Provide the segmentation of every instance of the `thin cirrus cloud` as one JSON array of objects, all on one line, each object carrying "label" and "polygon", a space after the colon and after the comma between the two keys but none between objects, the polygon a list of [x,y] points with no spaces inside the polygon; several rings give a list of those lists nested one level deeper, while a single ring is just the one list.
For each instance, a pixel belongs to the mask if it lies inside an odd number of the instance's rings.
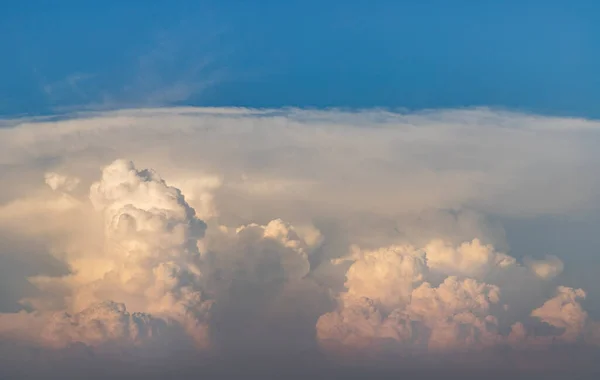
[{"label": "thin cirrus cloud", "polygon": [[[5,184],[0,191],[0,236],[10,237],[0,249],[2,279],[0,299],[0,346],[64,358],[76,352],[92,352],[97,361],[116,352],[128,357],[191,355],[200,358],[274,354],[295,358],[298,352],[336,360],[392,358],[397,364],[406,359],[452,358],[468,367],[478,358],[491,365],[537,366],[567,347],[569,365],[581,365],[575,352],[595,353],[600,340],[597,285],[578,274],[591,264],[587,240],[556,256],[542,249],[514,253],[511,248],[520,244],[507,233],[512,221],[597,215],[599,182],[590,172],[600,158],[595,148],[599,124],[591,120],[545,117],[484,109],[435,111],[404,114],[375,110],[355,112],[330,111],[163,108],[77,114],[58,120],[17,120],[0,129],[0,172]],[[23,310],[15,311],[14,302],[18,299]],[[27,359],[19,359],[12,366],[24,365]]]}]

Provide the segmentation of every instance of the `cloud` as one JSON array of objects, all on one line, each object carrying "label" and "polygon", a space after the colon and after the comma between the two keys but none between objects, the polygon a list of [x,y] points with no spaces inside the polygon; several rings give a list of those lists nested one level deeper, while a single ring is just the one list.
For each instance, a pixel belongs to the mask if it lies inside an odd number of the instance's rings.
[{"label": "cloud", "polygon": [[427,253],[427,261],[429,266],[434,270],[448,275],[453,274],[482,278],[486,276],[490,271],[509,267],[515,265],[516,261],[514,258],[502,253],[496,252],[494,248],[491,244],[483,245],[479,239],[475,239],[472,241],[463,243],[456,248],[441,240],[435,240],[429,243],[424,249]]},{"label": "cloud", "polygon": [[[53,277],[40,275],[29,279],[42,293],[21,301],[36,311],[29,314],[4,315],[4,319],[12,321],[23,317],[24,325],[11,331],[19,339],[50,347],[66,347],[74,342],[94,346],[123,342],[134,344],[146,342],[138,336],[146,333],[155,340],[157,332],[151,327],[160,323],[179,326],[195,343],[198,348],[208,349],[211,345],[209,326],[216,295],[220,298],[227,314],[233,309],[255,313],[262,307],[259,298],[304,279],[310,272],[309,257],[322,242],[322,235],[313,225],[295,226],[276,218],[264,225],[253,223],[234,228],[216,225],[211,235],[205,237],[207,224],[199,218],[180,190],[167,184],[154,170],[137,169],[133,162],[119,159],[102,168],[101,179],[90,185],[88,206],[101,222],[88,226],[102,236],[96,247],[87,240],[74,237],[67,242],[69,252],[55,252],[68,262],[71,273],[65,276]],[[209,190],[218,187],[219,182],[196,180],[203,192],[199,201],[207,211],[214,210]],[[240,309],[231,303],[245,303],[234,294],[241,287],[253,290],[249,295],[255,301]],[[25,328],[29,322],[39,325],[39,339],[27,338],[32,330]],[[32,199],[23,201],[35,213],[42,208]],[[69,208],[86,208],[84,201],[69,197],[73,201]],[[125,310],[126,306],[136,311],[131,315]],[[77,220],[72,223],[90,223],[90,220]],[[219,214],[207,212],[207,216],[215,217]]]},{"label": "cloud", "polygon": [[351,265],[346,274],[347,281],[345,285],[348,289],[346,296],[350,298],[357,298],[366,297],[372,299],[383,308],[392,309],[408,301],[415,285],[423,281],[426,264],[425,253],[410,246],[392,246],[373,251],[355,253],[359,258]]},{"label": "cloud", "polygon": [[545,259],[537,260],[531,258],[527,258],[526,265],[539,277],[545,279],[550,279],[555,277],[562,273],[564,266],[563,262],[559,258],[555,256],[547,256]]},{"label": "cloud", "polygon": [[[342,260],[334,260],[334,264],[341,265],[347,260],[353,261],[346,273],[345,291],[337,295],[338,305],[337,310],[322,315],[316,325],[318,339],[326,349],[335,353],[348,349],[380,351],[390,345],[401,352],[453,352],[503,346],[532,348],[542,346],[547,348],[558,342],[573,343],[585,337],[587,325],[587,314],[578,301],[586,296],[584,290],[559,286],[555,296],[530,312],[530,316],[560,330],[552,336],[538,336],[533,332],[528,332],[522,322],[513,320],[520,314],[507,314],[507,310],[523,307],[521,301],[528,298],[528,288],[521,289],[521,297],[509,293],[509,297],[503,297],[502,289],[508,281],[526,285],[536,282],[541,285],[550,278],[558,275],[562,262],[556,258],[528,262],[528,268],[519,264],[515,258],[496,252],[492,245],[482,245],[478,240],[462,243],[457,248],[441,240],[434,240],[421,249],[410,246],[392,246],[364,253],[354,246],[352,254]],[[440,278],[444,278],[437,287],[429,283]],[[503,335],[500,331],[510,326],[510,333]],[[495,282],[490,284],[477,279]]]},{"label": "cloud", "polygon": [[73,191],[77,187],[79,183],[79,178],[72,178],[52,172],[45,173],[45,180],[47,185],[53,190],[63,190],[67,192]]},{"label": "cloud", "polygon": [[[485,284],[470,278],[463,279],[453,276],[446,277],[437,288],[426,281],[430,269],[434,271],[439,263],[436,259],[440,257],[439,246],[445,247],[443,243],[435,242],[424,249],[416,249],[410,246],[385,248],[364,254],[354,254],[355,260],[346,273],[346,283],[347,291],[340,294],[340,305],[338,311],[323,315],[317,323],[317,336],[322,340],[336,340],[343,344],[355,345],[355,335],[371,340],[393,339],[403,346],[413,346],[418,349],[447,350],[457,349],[484,339],[494,340],[497,336],[488,331],[488,324],[497,327],[498,321],[489,313],[490,305],[500,303],[500,290],[497,286]],[[470,244],[463,244],[458,248],[470,253]],[[445,246],[447,252],[455,253],[454,248]],[[474,255],[478,264],[480,255]],[[431,252],[434,260],[428,259]],[[494,247],[485,247],[491,251]]]},{"label": "cloud", "polygon": [[587,319],[587,314],[582,308],[577,299],[585,299],[586,293],[581,289],[574,289],[562,286],[558,286],[556,296],[548,300],[540,307],[532,311],[531,315],[552,326],[563,329],[564,331],[560,338],[569,341],[577,339],[582,332]]},{"label": "cloud", "polygon": [[[330,208],[352,205],[354,210],[389,215],[400,212],[436,209],[474,208],[510,215],[552,214],[587,209],[594,201],[595,178],[585,178],[583,166],[596,160],[585,139],[594,138],[594,122],[581,120],[539,118],[514,114],[500,114],[484,110],[443,112],[405,115],[362,113],[351,115],[338,112],[295,111],[284,115],[271,111],[226,112],[189,109],[176,109],[164,110],[117,111],[87,118],[35,124],[24,123],[2,131],[7,150],[3,151],[3,162],[14,162],[29,151],[36,156],[65,156],[82,155],[95,157],[97,166],[102,164],[101,156],[128,157],[161,171],[161,162],[171,172],[180,163],[179,169],[202,170],[223,176],[233,188],[245,179],[245,195],[261,199],[254,189],[263,182],[296,183],[304,190],[299,193],[292,190],[279,191],[287,200],[312,199],[314,203]],[[140,134],[144,136],[144,144],[132,142]],[[168,162],[158,158],[170,155]],[[177,146],[177,151],[171,151],[170,146]]]},{"label": "cloud", "polygon": [[[72,317],[62,314],[60,326],[77,326],[81,318],[85,318],[92,312],[102,322],[103,315],[112,320],[117,315],[129,318],[121,303],[127,304],[138,312],[148,313],[176,320],[183,325],[201,346],[207,346],[209,340],[206,322],[212,301],[207,299],[202,288],[202,264],[197,245],[198,240],[203,237],[206,227],[205,223],[196,217],[194,209],[188,205],[180,191],[168,185],[152,170],[137,170],[132,161],[118,160],[103,168],[101,180],[92,184],[89,195],[92,207],[99,213],[104,223],[102,233],[104,238],[101,247],[86,246],[82,241],[74,242],[67,260],[73,274],[63,277],[37,277],[30,279],[43,293],[42,297],[28,299],[27,303],[37,310],[45,310],[48,306],[46,293],[60,297],[56,304],[63,305],[66,311],[75,313],[76,322],[72,322]],[[73,334],[83,334],[86,324],[80,328],[75,329]],[[112,339],[110,330],[105,338]],[[62,289],[62,295],[56,293],[56,289]],[[107,300],[119,302],[104,304]],[[136,319],[144,316],[133,314]],[[135,326],[137,322],[132,320],[131,326]],[[85,335],[82,341],[87,342]]]},{"label": "cloud", "polygon": [[38,314],[32,314],[22,313],[1,315],[2,327],[0,334],[12,335],[17,339],[26,341],[43,347],[64,348],[76,343],[81,343],[91,346],[111,344],[126,345],[141,345],[152,339],[160,339],[161,330],[166,330],[166,324],[163,320],[154,318],[148,314],[127,312],[125,305],[109,301],[105,301],[91,306],[73,315],[65,312]]},{"label": "cloud", "polygon": [[[75,114],[63,118],[8,121],[0,131],[0,175],[7,185],[0,188],[1,282],[9,293],[0,296],[0,343],[16,342],[56,353],[82,346],[94,352],[136,352],[147,347],[227,355],[267,352],[293,357],[307,351],[317,355],[345,355],[358,350],[375,357],[445,357],[464,353],[479,357],[499,349],[532,351],[567,346],[592,352],[598,341],[596,280],[578,275],[592,269],[594,234],[570,244],[568,252],[549,252],[539,236],[524,243],[514,240],[515,220],[534,224],[548,218],[575,220],[597,215],[599,182],[588,173],[600,160],[595,144],[600,126],[595,121],[545,117],[487,110],[447,110],[405,114],[377,111],[344,112],[336,111],[163,108]],[[18,301],[22,310],[14,313]]]},{"label": "cloud", "polygon": [[500,339],[496,332],[498,323],[495,317],[489,313],[490,305],[499,302],[499,290],[496,286],[484,284],[471,279],[459,280],[455,277],[449,277],[438,287],[432,287],[430,283],[424,283],[412,291],[408,302],[403,306],[388,312],[378,306],[377,302],[367,297],[361,297],[355,302],[343,306],[341,310],[323,315],[317,323],[317,335],[327,348],[338,343],[357,349],[374,349],[379,350],[392,342],[405,352],[415,351],[420,352],[453,351],[462,349],[495,344]]}]

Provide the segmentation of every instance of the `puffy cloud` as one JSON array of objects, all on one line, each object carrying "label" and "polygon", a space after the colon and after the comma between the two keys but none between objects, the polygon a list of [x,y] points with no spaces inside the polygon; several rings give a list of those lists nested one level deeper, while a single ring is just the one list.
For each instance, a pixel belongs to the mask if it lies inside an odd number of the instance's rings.
[{"label": "puffy cloud", "polygon": [[91,346],[97,346],[111,344],[115,345],[128,346],[142,345],[153,339],[160,339],[160,334],[168,328],[166,322],[144,313],[136,313],[130,314],[126,309],[125,305],[108,301],[93,305],[75,314],[64,312],[33,314],[21,313],[0,315],[0,320],[3,326],[0,330],[0,336],[4,334],[44,347],[63,348],[76,343],[81,343]]},{"label": "puffy cloud", "polygon": [[379,307],[377,302],[367,297],[355,298],[353,302],[345,302],[340,309],[323,315],[317,322],[317,337],[324,343],[325,347],[333,347],[337,344],[358,349],[383,347],[390,340],[407,350],[449,351],[463,349],[470,349],[480,346],[490,346],[500,341],[497,332],[498,322],[494,316],[490,314],[490,305],[498,303],[500,294],[497,287],[470,279],[460,280],[455,277],[449,277],[437,288],[426,282],[413,290],[407,303],[389,312]]},{"label": "puffy cloud", "polygon": [[435,240],[426,245],[424,249],[427,254],[427,262],[429,267],[433,270],[450,275],[458,275],[471,276],[481,278],[488,274],[491,270],[507,268],[516,264],[516,260],[508,255],[495,251],[494,247],[490,244],[484,245],[478,238],[470,242],[465,242],[455,247],[441,240]]},{"label": "puffy cloud", "polygon": [[254,224],[241,227],[236,230],[236,234],[242,239],[248,238],[252,239],[251,235],[257,236],[265,241],[274,241],[280,244],[284,248],[281,252],[280,262],[287,279],[300,279],[306,276],[311,268],[308,260],[308,256],[311,251],[319,241],[318,231],[314,231],[308,230],[308,234],[305,238],[294,227],[280,219],[270,221],[266,226]]},{"label": "puffy cloud", "polygon": [[565,330],[559,338],[568,342],[572,342],[579,338],[585,327],[587,318],[587,314],[581,306],[578,300],[586,298],[586,293],[581,289],[576,289],[560,286],[557,289],[556,296],[548,300],[540,307],[532,311],[531,315],[550,325]]},{"label": "puffy cloud", "polygon": [[53,345],[62,345],[66,342],[81,342],[92,346],[113,341],[117,342],[124,341],[138,344],[159,334],[159,330],[165,324],[160,320],[153,319],[149,314],[137,313],[130,314],[126,310],[125,305],[112,302],[106,302],[93,305],[74,315],[65,314],[55,314],[41,335]]},{"label": "puffy cloud", "polygon": [[[426,347],[432,350],[449,350],[470,347],[476,344],[491,344],[497,340],[498,321],[490,312],[490,305],[500,302],[500,289],[496,286],[479,282],[473,279],[461,279],[453,276],[447,277],[437,288],[425,281],[429,269],[447,269],[442,265],[449,263],[467,273],[486,265],[508,262],[512,265],[514,261],[501,256],[501,260],[495,260],[492,246],[483,247],[478,241],[463,244],[456,249],[435,240],[422,250],[409,246],[393,246],[373,251],[362,252],[356,247],[349,259],[354,261],[346,273],[346,292],[340,293],[339,310],[321,316],[316,326],[318,338],[326,342],[334,340],[343,345],[354,345],[363,346],[367,342],[389,339],[397,340],[402,344],[417,347]],[[433,259],[428,258],[431,251]]]},{"label": "puffy cloud", "polygon": [[[316,324],[317,336],[325,347],[334,351],[349,349],[379,350],[392,344],[400,350],[438,352],[451,352],[509,344],[516,348],[548,347],[558,341],[568,343],[576,342],[586,330],[595,331],[586,325],[587,314],[577,300],[586,296],[583,290],[559,286],[556,296],[530,312],[531,316],[561,330],[560,335],[538,336],[513,318],[522,314],[507,314],[510,309],[531,307],[531,303],[521,304],[523,299],[531,301],[530,289],[520,289],[521,297],[516,297],[513,285],[544,284],[543,280],[547,280],[559,274],[563,264],[558,258],[550,257],[544,260],[526,260],[526,266],[521,266],[515,258],[496,251],[492,245],[484,245],[477,239],[454,246],[437,238],[419,249],[409,245],[387,247],[372,251],[363,251],[354,246],[351,254],[332,263],[340,265],[347,261],[352,262],[346,273],[346,290],[337,295],[338,305],[337,310],[322,315]],[[508,335],[501,334],[502,324],[512,324]],[[510,297],[505,300],[501,287],[508,288]],[[443,281],[436,287],[430,281],[441,277]],[[483,282],[477,279],[488,279],[498,284]]]},{"label": "puffy cloud", "polygon": [[559,343],[566,344],[585,344],[598,345],[598,322],[590,320],[587,313],[583,308],[579,301],[586,298],[586,293],[582,290],[558,285],[555,296],[547,300],[542,305],[531,312],[530,316],[556,330],[545,334],[539,334],[531,327],[526,327],[524,323],[518,322],[512,325],[510,333],[507,338],[507,342],[514,348],[523,350],[528,349],[542,349]]},{"label": "puffy cloud", "polygon": [[316,325],[317,337],[326,348],[337,349],[337,345],[361,349],[370,349],[377,348],[377,343],[385,339],[390,339],[401,341],[410,339],[412,335],[411,325],[409,320],[401,317],[398,322],[392,318],[387,319],[385,313],[381,311],[376,302],[366,297],[355,300],[337,311],[322,315],[318,320]]},{"label": "puffy cloud", "polygon": [[[75,342],[93,345],[114,341],[134,341],[124,333],[130,327],[140,325],[135,318],[178,325],[201,348],[208,348],[211,340],[210,323],[214,311],[215,297],[220,297],[223,306],[217,310],[221,313],[255,312],[282,297],[275,294],[287,289],[286,283],[299,282],[310,273],[310,257],[324,240],[320,231],[308,223],[296,227],[277,218],[263,225],[252,223],[235,228],[214,224],[212,232],[206,237],[206,223],[200,220],[179,189],[169,185],[153,170],[138,170],[131,161],[117,160],[102,169],[101,180],[91,184],[89,199],[100,220],[101,243],[96,246],[75,238],[66,254],[60,255],[68,262],[72,273],[61,277],[36,276],[29,280],[43,293],[22,301],[38,311],[17,315],[41,326],[43,345],[55,347]],[[84,334],[90,323],[106,324],[107,334],[91,331],[89,337]],[[241,288],[245,288],[244,295],[252,297],[249,302],[237,295]],[[74,207],[85,207],[85,203],[74,199]],[[125,305],[136,312],[130,316],[124,309]],[[206,203],[207,207],[214,209],[214,205]],[[3,318],[17,318],[15,314]],[[121,325],[115,325],[117,319]]]},{"label": "puffy cloud", "polygon": [[[122,315],[124,319],[118,321],[129,321],[130,317],[120,305],[125,304],[136,312],[144,312],[178,321],[196,340],[200,346],[207,346],[209,339],[207,322],[213,301],[208,299],[203,287],[202,261],[197,242],[204,236],[206,224],[195,216],[195,211],[186,201],[179,189],[167,185],[163,179],[151,170],[137,170],[131,161],[117,160],[103,169],[101,180],[90,187],[90,199],[93,206],[101,215],[104,225],[104,241],[100,247],[75,246],[67,259],[73,273],[65,277],[56,278],[39,276],[30,280],[44,292],[41,297],[28,299],[28,303],[40,310],[51,307],[46,301],[48,293],[55,293],[57,289],[62,289],[62,303],[67,311],[75,313],[72,318],[66,314],[50,320],[60,324],[55,328],[62,332],[62,325],[76,325],[92,314],[97,321],[105,317],[115,321],[116,315]],[[85,322],[82,327],[64,333],[77,335],[88,327]],[[130,326],[136,326],[137,318],[148,319],[141,314],[133,314]],[[115,301],[119,303],[102,304],[107,300]],[[90,308],[99,303],[103,306]],[[112,339],[110,333],[105,337]]]},{"label": "puffy cloud", "polygon": [[345,284],[348,290],[345,296],[351,298],[357,298],[366,297],[372,300],[385,309],[390,310],[395,308],[410,300],[410,296],[414,286],[419,284],[424,278],[423,272],[426,270],[425,253],[410,246],[392,246],[374,251],[357,252],[358,259],[351,265],[346,274],[347,280]]},{"label": "puffy cloud", "polygon": [[309,256],[318,247],[322,240],[321,233],[312,226],[296,227],[279,219],[275,219],[264,225],[253,223],[235,228],[220,226],[208,236],[205,242],[205,249],[213,254],[213,259],[220,272],[220,276],[224,277],[226,272],[232,272],[228,275],[230,279],[234,277],[236,272],[240,275],[244,273],[246,280],[255,281],[283,280],[288,281],[300,280],[306,276],[310,270]]},{"label": "puffy cloud", "polygon": [[466,348],[471,348],[477,345],[492,345],[498,342],[497,329],[498,321],[490,312],[490,305],[500,302],[500,289],[496,286],[478,282],[472,279],[459,280],[455,277],[448,277],[437,288],[433,288],[429,283],[425,283],[413,291],[410,303],[407,308],[407,312],[411,320],[421,321],[426,328],[426,332],[429,336],[427,344],[430,350],[448,350]]}]

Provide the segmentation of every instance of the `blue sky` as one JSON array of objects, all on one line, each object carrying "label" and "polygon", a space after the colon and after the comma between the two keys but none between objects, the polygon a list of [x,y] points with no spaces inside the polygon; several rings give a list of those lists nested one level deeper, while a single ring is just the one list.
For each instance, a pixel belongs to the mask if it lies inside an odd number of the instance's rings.
[{"label": "blue sky", "polygon": [[176,105],[270,107],[290,106],[309,107],[381,107],[413,109],[478,106],[485,105],[543,113],[600,118],[600,25],[597,21],[600,3],[592,1],[360,1],[176,1],[124,2],[120,1],[86,2],[65,0],[60,2],[2,2],[0,9],[0,115],[39,114],[86,106],[117,107]]}]

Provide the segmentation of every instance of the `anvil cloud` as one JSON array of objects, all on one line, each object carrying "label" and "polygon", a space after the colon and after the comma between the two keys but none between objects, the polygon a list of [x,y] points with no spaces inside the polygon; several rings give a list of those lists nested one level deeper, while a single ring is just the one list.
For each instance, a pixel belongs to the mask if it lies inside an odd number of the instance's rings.
[{"label": "anvil cloud", "polygon": [[[84,349],[102,357],[113,354],[169,358],[184,354],[208,360],[214,355],[257,355],[275,352],[292,357],[301,351],[341,361],[358,356],[368,360],[445,357],[497,359],[498,363],[526,363],[567,348],[575,352],[597,353],[600,345],[600,296],[597,283],[580,273],[599,269],[592,235],[586,235],[566,252],[548,252],[544,241],[526,231],[550,220],[592,220],[600,214],[600,179],[594,175],[599,163],[600,123],[588,120],[537,116],[484,109],[435,111],[403,114],[376,110],[356,112],[335,111],[168,108],[73,114],[63,118],[3,121],[0,131],[0,288],[0,348],[41,351],[59,357]],[[515,228],[524,232],[513,240]],[[23,365],[24,358],[9,365]]]}]

